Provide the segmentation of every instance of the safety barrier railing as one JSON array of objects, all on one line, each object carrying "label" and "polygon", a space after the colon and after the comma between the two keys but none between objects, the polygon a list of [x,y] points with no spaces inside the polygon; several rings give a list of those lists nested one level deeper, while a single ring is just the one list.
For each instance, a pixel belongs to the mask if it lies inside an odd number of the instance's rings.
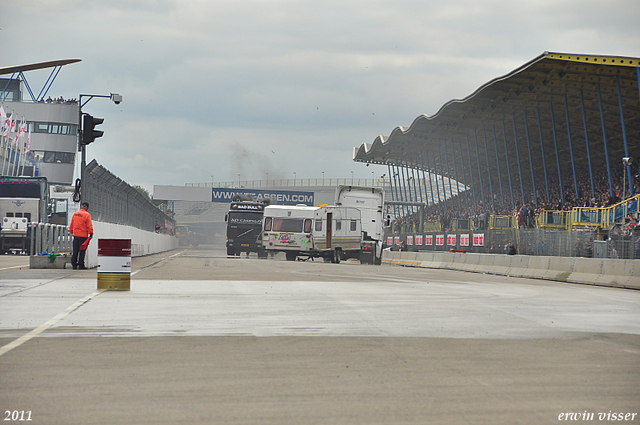
[{"label": "safety barrier railing", "polygon": [[473,230],[474,226],[474,223],[472,219],[464,219],[456,218],[452,220],[451,225],[452,231],[469,231]]},{"label": "safety barrier railing", "polygon": [[609,227],[614,224],[618,220],[631,214],[637,213],[639,210],[640,195],[636,195],[632,197],[625,200],[610,207],[603,209],[602,218],[602,223],[605,227]]},{"label": "safety barrier railing", "polygon": [[536,216],[536,227],[543,229],[550,229],[565,230],[570,228],[570,211],[565,211],[545,210]]},{"label": "safety barrier railing", "polygon": [[425,232],[435,232],[440,231],[442,226],[440,222],[436,221],[430,221],[424,223],[424,228]]},{"label": "safety barrier railing", "polygon": [[508,229],[517,228],[517,217],[513,216],[501,215],[491,215],[489,222],[489,229]]},{"label": "safety barrier railing", "polygon": [[72,242],[73,238],[69,230],[68,226],[45,223],[38,223],[34,222],[29,224],[30,234],[30,255],[37,255],[43,252],[51,253],[72,252]]},{"label": "safety barrier railing", "polygon": [[571,220],[570,225],[572,229],[587,228],[597,228],[602,226],[602,208],[582,207],[576,207],[572,209],[570,216]]}]

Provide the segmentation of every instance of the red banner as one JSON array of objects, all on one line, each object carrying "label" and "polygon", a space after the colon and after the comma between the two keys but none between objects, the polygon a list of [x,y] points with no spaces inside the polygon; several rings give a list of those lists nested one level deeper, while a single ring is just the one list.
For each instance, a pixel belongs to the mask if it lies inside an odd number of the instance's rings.
[{"label": "red banner", "polygon": [[423,236],[421,235],[416,235],[415,238],[415,245],[422,245],[423,243]]},{"label": "red banner", "polygon": [[413,245],[413,236],[409,235],[408,237],[407,235],[407,245]]},{"label": "red banner", "polygon": [[447,245],[452,246],[456,246],[457,239],[457,235],[453,234],[454,235],[447,235]]},{"label": "red banner", "polygon": [[463,246],[469,246],[469,242],[470,238],[468,234],[461,234],[460,237],[460,245]]},{"label": "red banner", "polygon": [[443,246],[444,244],[444,235],[436,235],[436,246]]},{"label": "red banner", "polygon": [[484,234],[473,234],[473,246],[484,246]]},{"label": "red banner", "polygon": [[434,245],[433,244],[433,235],[425,235],[425,245],[430,246]]}]

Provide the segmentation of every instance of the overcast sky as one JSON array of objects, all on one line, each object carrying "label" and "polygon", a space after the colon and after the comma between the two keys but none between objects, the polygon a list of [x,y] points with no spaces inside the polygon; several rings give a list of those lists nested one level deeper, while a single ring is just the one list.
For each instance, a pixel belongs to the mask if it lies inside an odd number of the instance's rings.
[{"label": "overcast sky", "polygon": [[[99,94],[120,93],[124,101],[118,106],[106,99],[94,99],[82,110],[103,118],[105,135],[87,148],[88,155],[131,185],[139,184],[151,191],[154,184],[175,185],[196,182],[232,181],[271,178],[310,178],[339,177],[367,177],[388,172],[386,168],[352,162],[353,148],[373,141],[377,135],[388,135],[397,126],[409,126],[419,114],[433,114],[447,101],[469,95],[482,84],[511,71],[546,51],[569,53],[640,56],[639,0],[418,1],[394,0],[3,0],[0,4],[0,67],[75,57],[83,61],[63,68],[48,95],[76,99],[80,93]],[[38,92],[51,71],[26,72],[29,83]]]}]

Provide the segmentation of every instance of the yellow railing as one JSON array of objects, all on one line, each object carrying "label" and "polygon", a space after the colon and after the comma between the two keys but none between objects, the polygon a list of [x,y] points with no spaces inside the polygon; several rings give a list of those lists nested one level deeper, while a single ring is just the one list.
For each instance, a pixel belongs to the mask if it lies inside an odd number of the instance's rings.
[{"label": "yellow railing", "polygon": [[469,231],[473,230],[474,226],[473,220],[471,219],[464,219],[454,218],[451,223],[452,229],[452,231]]},{"label": "yellow railing", "polygon": [[590,228],[597,228],[602,226],[602,214],[603,210],[602,208],[584,207],[576,207],[572,209],[570,217],[571,217],[570,223],[571,229]]},{"label": "yellow railing", "polygon": [[517,222],[517,217],[508,215],[491,215],[489,222],[489,229],[510,229],[518,227]]},{"label": "yellow railing", "polygon": [[544,229],[570,229],[570,218],[569,220],[570,212],[568,211],[563,211],[545,210],[536,216],[536,227]]}]

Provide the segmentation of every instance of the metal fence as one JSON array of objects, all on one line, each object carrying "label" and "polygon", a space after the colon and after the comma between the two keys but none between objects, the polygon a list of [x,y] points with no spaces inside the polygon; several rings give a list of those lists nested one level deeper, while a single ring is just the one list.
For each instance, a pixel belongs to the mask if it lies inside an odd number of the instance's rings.
[{"label": "metal fence", "polygon": [[49,253],[72,252],[72,236],[69,230],[68,226],[45,223],[36,223],[34,222],[29,224],[29,236],[30,240],[29,251],[29,255],[37,255],[43,252]]},{"label": "metal fence", "polygon": [[90,204],[90,210],[93,220],[102,222],[126,225],[147,231],[157,231],[159,226],[164,230],[174,231],[175,221],[145,198],[140,192],[110,172],[93,160],[85,168],[84,180],[82,184],[82,199]]},{"label": "metal fence", "polygon": [[387,234],[385,240],[392,249],[396,250],[401,248],[411,251],[448,251],[453,249],[462,250],[467,252],[505,254],[508,243],[513,243],[517,250],[517,254],[535,256],[583,257],[630,259],[640,259],[640,229],[632,232],[617,232],[599,233],[590,229],[569,231],[537,229],[489,229],[484,231],[464,232],[437,232],[421,234]]}]

